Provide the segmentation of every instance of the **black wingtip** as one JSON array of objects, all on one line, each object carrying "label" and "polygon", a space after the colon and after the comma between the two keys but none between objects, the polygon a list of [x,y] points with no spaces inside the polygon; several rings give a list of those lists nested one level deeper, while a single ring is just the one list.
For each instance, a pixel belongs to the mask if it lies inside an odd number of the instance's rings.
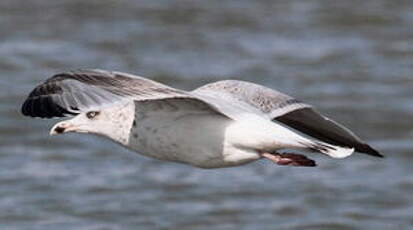
[{"label": "black wingtip", "polygon": [[384,155],[383,155],[376,150],[370,146],[366,144],[362,145],[356,147],[356,151],[360,152],[361,153],[376,157],[384,158]]},{"label": "black wingtip", "polygon": [[[34,97],[30,97],[25,100],[21,107],[20,112],[25,116],[31,117],[48,118],[61,117],[77,115],[79,113],[73,112],[75,111],[70,111],[53,102],[53,100],[49,97],[41,97],[38,96]],[[71,109],[76,110],[76,107]]]}]

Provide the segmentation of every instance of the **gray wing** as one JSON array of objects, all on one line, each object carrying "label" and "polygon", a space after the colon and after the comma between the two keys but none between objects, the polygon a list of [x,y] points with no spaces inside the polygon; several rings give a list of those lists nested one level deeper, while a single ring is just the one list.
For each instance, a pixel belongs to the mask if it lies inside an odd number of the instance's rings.
[{"label": "gray wing", "polygon": [[272,89],[252,83],[234,80],[226,80],[205,85],[193,91],[194,93],[204,95],[214,95],[215,98],[221,98],[229,103],[243,103],[254,108],[263,115],[274,121],[282,123],[307,135],[318,139],[328,143],[340,146],[355,148],[356,151],[375,156],[381,157],[382,155],[365,143],[351,131],[342,125],[322,115],[309,105],[301,102],[287,95]]},{"label": "gray wing", "polygon": [[29,95],[23,104],[21,110],[24,115],[28,116],[45,118],[60,117],[75,115],[96,108],[109,105],[124,100],[144,100],[168,98],[179,98],[192,97],[185,92],[141,77],[119,72],[112,72],[100,70],[79,70],[55,75],[36,87]]},{"label": "gray wing", "polygon": [[[254,112],[262,116],[268,117],[270,119],[281,116],[298,109],[308,108],[312,107],[310,105],[303,103],[292,97],[275,90],[256,84],[248,82],[235,80],[225,80],[205,85],[191,92],[201,97],[211,97],[226,102],[228,107],[239,106],[248,112]],[[231,106],[227,104],[231,102]]]}]

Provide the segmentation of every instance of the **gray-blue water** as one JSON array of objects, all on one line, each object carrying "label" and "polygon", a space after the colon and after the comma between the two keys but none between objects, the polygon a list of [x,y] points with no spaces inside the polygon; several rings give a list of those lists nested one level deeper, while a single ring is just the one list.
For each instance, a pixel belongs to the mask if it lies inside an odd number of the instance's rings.
[{"label": "gray-blue water", "polygon": [[[56,1],[34,0],[1,0],[0,8],[0,229],[90,229],[94,230],[115,229],[259,229],[304,230],[323,229],[336,230],[359,229],[413,229],[413,2],[408,0],[323,1],[319,0],[297,1],[197,0],[143,1],[121,0],[62,0]],[[321,111],[349,127],[387,156],[384,160],[356,154],[342,161],[314,155],[320,167],[314,168],[281,167],[264,160],[241,167],[212,170],[202,170],[183,165],[147,159],[97,137],[76,135],[49,137],[48,130],[57,120],[30,119],[19,114],[20,105],[33,87],[54,73],[77,68],[98,68],[135,73],[183,89],[190,89],[215,80],[233,78],[251,81],[278,89],[314,105]]]}]

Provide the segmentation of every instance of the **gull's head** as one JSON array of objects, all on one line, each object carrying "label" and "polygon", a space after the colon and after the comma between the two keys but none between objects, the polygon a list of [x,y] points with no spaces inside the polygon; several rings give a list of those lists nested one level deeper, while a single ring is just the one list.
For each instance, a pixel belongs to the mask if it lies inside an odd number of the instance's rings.
[{"label": "gull's head", "polygon": [[50,131],[50,135],[55,135],[73,132],[74,133],[84,133],[97,135],[107,137],[117,142],[125,144],[128,140],[129,134],[134,118],[134,111],[127,104],[122,106],[118,106],[97,110],[91,110],[87,112],[79,114],[71,119],[60,122],[54,125]]},{"label": "gull's head", "polygon": [[112,128],[111,122],[109,122],[104,118],[108,118],[103,111],[95,110],[97,111],[91,111],[84,113],[78,115],[72,119],[63,121],[56,124],[53,127],[50,131],[50,135],[54,135],[72,132],[83,133],[91,133],[96,134],[105,133]]}]

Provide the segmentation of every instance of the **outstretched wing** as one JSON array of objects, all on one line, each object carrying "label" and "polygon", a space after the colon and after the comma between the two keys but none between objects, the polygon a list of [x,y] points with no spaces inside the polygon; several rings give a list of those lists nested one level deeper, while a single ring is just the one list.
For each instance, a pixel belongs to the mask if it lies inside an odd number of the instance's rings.
[{"label": "outstretched wing", "polygon": [[260,85],[248,82],[235,80],[225,80],[205,85],[193,91],[195,93],[203,95],[210,95],[230,102],[245,104],[252,107],[261,114],[260,115],[266,116],[270,119],[286,114],[294,110],[311,107],[311,106],[280,92]]},{"label": "outstretched wing", "polygon": [[172,88],[154,81],[129,74],[118,72],[112,72],[101,70],[79,70],[55,75],[36,87],[29,95],[23,104],[21,110],[24,115],[28,116],[46,118],[70,116],[96,108],[109,105],[124,100],[146,100],[168,98],[182,98],[193,97],[184,91]]},{"label": "outstretched wing", "polygon": [[205,85],[192,92],[205,95],[213,95],[217,98],[222,98],[232,103],[245,103],[253,107],[263,115],[270,119],[284,124],[305,134],[330,144],[347,147],[355,148],[356,151],[375,156],[382,157],[382,155],[365,143],[351,131],[342,125],[322,115],[309,105],[301,102],[287,95],[272,89],[252,83],[234,80],[226,80]]}]

